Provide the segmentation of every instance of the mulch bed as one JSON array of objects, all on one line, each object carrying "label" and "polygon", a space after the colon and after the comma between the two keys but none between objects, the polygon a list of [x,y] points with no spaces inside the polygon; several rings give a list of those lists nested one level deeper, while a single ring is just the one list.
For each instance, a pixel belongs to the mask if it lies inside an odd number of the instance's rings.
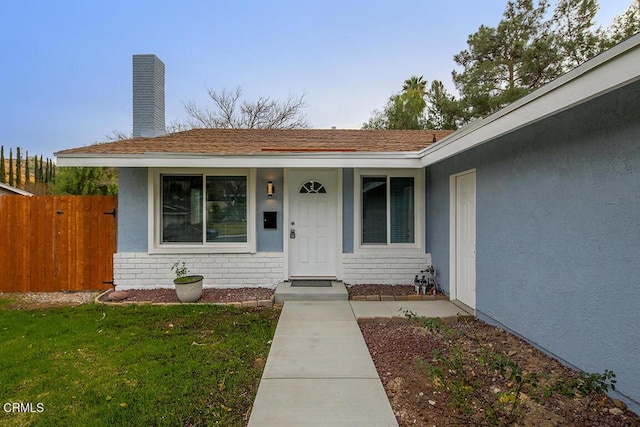
[{"label": "mulch bed", "polygon": [[[567,379],[576,378],[578,374],[513,335],[478,320],[451,324],[448,334],[418,326],[415,322],[401,323],[360,323],[360,327],[400,426],[460,425],[464,426],[493,425],[486,417],[487,401],[496,401],[498,391],[504,392],[509,389],[509,382],[495,371],[481,369],[477,363],[482,351],[489,351],[514,361],[526,372],[547,373],[553,381],[562,377]],[[625,408],[622,402],[613,400],[604,394],[593,392],[584,397],[576,393],[575,397],[567,397],[557,391],[547,398],[540,396],[546,381],[541,375],[539,388],[533,391],[529,386],[523,390],[522,401],[515,418],[501,417],[495,425],[550,426],[640,426],[640,418],[634,413]],[[461,348],[465,370],[480,386],[477,392],[470,393],[466,403],[471,409],[471,413],[463,413],[453,402],[451,390],[430,374],[427,365],[439,366],[434,357],[434,350],[450,355],[453,348]]]},{"label": "mulch bed", "polygon": [[[243,288],[212,288],[204,289],[202,297],[198,302],[211,303],[223,303],[271,299],[275,291],[274,289],[253,287],[245,287]],[[167,289],[157,289],[135,290],[118,291],[117,293],[109,293],[101,298],[102,301],[117,302],[142,302],[165,303],[175,303],[179,302],[174,289],[169,288]],[[356,296],[368,296],[372,295],[387,296],[401,296],[416,295],[415,288],[413,285],[388,285],[361,284],[346,286],[350,300]]]},{"label": "mulch bed", "polygon": [[[414,285],[386,285],[364,284],[360,284],[356,285],[346,285],[349,297],[350,300],[355,296],[366,296],[370,295],[391,296],[402,296],[415,295],[416,291]],[[442,295],[442,291],[437,294]]]},{"label": "mulch bed", "polygon": [[[270,300],[274,292],[274,289],[264,288],[253,287],[249,288],[214,288],[204,289],[201,298],[198,302],[211,303],[223,303],[262,300]],[[150,290],[134,290],[118,291],[125,293],[126,297],[122,298],[118,298],[118,302],[142,302],[165,303],[179,303],[176,293],[174,289],[152,289]],[[100,300],[105,301],[114,302],[110,298],[110,294],[107,294]]]}]

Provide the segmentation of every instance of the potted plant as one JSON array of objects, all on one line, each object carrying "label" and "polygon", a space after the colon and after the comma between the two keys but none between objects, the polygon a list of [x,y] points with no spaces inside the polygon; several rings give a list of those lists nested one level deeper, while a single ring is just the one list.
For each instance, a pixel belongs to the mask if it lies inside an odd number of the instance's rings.
[{"label": "potted plant", "polygon": [[182,302],[195,302],[201,298],[203,286],[203,276],[199,275],[188,275],[189,271],[184,261],[177,261],[170,270],[175,271],[176,277],[174,281],[177,297]]}]

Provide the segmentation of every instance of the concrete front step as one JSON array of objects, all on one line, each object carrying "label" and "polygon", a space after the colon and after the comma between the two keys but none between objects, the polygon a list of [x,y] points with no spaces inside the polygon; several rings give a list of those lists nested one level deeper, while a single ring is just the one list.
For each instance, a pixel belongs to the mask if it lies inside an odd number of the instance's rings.
[{"label": "concrete front step", "polygon": [[279,303],[287,301],[348,301],[348,293],[343,283],[338,281],[331,281],[331,287],[292,287],[292,281],[278,283],[274,296],[274,302]]}]

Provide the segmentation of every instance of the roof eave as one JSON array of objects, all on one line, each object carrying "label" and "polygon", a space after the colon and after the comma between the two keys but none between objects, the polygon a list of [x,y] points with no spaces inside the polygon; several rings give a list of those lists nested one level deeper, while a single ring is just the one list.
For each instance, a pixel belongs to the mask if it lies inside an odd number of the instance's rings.
[{"label": "roof eave", "polygon": [[617,45],[546,85],[495,113],[485,118],[471,123],[420,152],[421,166],[428,166],[467,150],[586,102],[634,82],[640,80],[640,33]]},{"label": "roof eave", "polygon": [[17,195],[29,196],[29,197],[34,195],[35,194],[29,192],[9,185],[4,183],[0,183],[0,188],[1,188],[14,194]]},{"label": "roof eave", "polygon": [[305,153],[228,155],[195,154],[189,153],[155,153],[133,154],[57,154],[57,166],[64,166],[95,167],[93,166],[120,167],[198,167],[204,168],[272,167],[318,167],[322,168],[353,167],[420,168],[420,162],[418,152],[389,152],[381,153],[369,152],[347,153],[326,153]]}]

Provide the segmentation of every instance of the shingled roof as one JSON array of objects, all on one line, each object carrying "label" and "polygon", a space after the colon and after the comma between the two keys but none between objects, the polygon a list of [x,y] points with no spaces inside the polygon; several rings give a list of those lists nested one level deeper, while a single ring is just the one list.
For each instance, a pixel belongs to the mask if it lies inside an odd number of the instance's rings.
[{"label": "shingled roof", "polygon": [[421,150],[450,134],[453,131],[431,130],[370,130],[306,129],[286,130],[264,129],[195,129],[153,138],[138,138],[98,144],[60,151],[55,155],[107,155],[138,155],[152,153],[167,153],[223,155],[243,155],[277,153],[350,152],[413,152]]}]

